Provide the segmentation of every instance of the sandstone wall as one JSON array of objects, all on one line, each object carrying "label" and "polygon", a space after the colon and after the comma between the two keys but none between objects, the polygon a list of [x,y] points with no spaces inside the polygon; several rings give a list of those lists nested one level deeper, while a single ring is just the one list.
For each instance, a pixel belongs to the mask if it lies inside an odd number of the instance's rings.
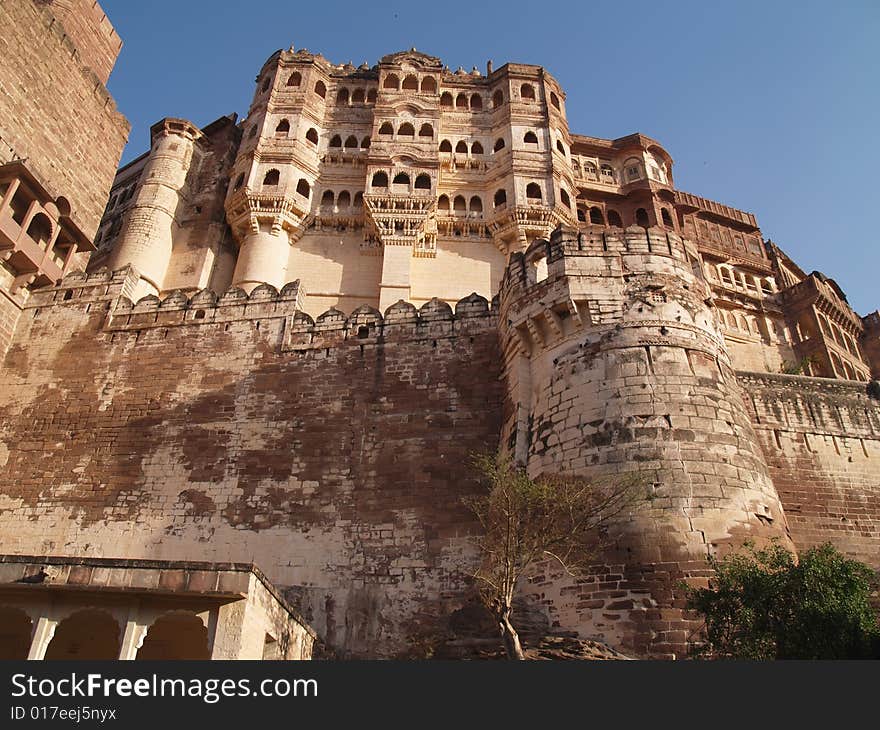
[{"label": "sandstone wall", "polygon": [[106,84],[121,48],[122,42],[97,0],[38,0],[40,4],[48,5],[51,12],[63,25],[65,31],[72,39],[77,48],[78,54],[86,65],[93,70],[102,83]]},{"label": "sandstone wall", "polygon": [[829,540],[841,550],[880,570],[880,401],[867,396],[866,384],[820,378],[739,372],[738,379],[745,391],[744,397],[774,482],[783,504],[793,539],[800,550]]},{"label": "sandstone wall", "polygon": [[0,163],[7,162],[13,154],[26,159],[28,167],[54,197],[63,196],[69,200],[72,210],[71,217],[89,238],[94,237],[129,129],[128,123],[118,111],[100,79],[82,63],[76,47],[47,9],[29,0],[18,0],[0,4],[0,107]]},{"label": "sandstone wall", "polygon": [[432,300],[418,312],[408,304],[393,308],[384,317],[366,308],[349,317],[334,311],[314,322],[296,311],[297,284],[279,294],[264,286],[249,297],[234,289],[217,301],[213,292],[146,300],[133,307],[119,296],[132,290],[137,278],[125,271],[69,276],[59,288],[34,292],[4,363],[0,402],[0,530],[7,553],[255,562],[274,583],[285,588],[320,636],[347,655],[390,656],[406,648],[410,636],[431,631],[461,600],[468,581],[460,571],[472,552],[466,537],[474,528],[460,498],[474,488],[466,463],[471,450],[497,445],[501,396],[495,318],[480,297],[458,303],[456,317],[444,303]]}]

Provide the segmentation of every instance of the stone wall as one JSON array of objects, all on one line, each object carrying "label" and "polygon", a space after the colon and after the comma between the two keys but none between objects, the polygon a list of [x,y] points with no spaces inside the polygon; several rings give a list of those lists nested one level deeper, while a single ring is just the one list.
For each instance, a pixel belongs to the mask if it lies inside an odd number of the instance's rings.
[{"label": "stone wall", "polygon": [[48,9],[29,0],[0,3],[0,25],[4,30],[0,40],[0,155],[0,163],[9,161],[14,156],[27,159],[28,167],[54,197],[65,196],[72,207],[71,218],[90,239],[94,237],[129,129],[128,123],[119,112],[101,80],[83,64],[73,43]]},{"label": "stone wall", "polygon": [[265,285],[251,292],[172,294],[161,303],[152,297],[133,305],[122,296],[133,291],[138,276],[127,270],[68,276],[59,287],[34,292],[3,364],[0,404],[0,530],[7,553],[255,562],[289,596],[322,638],[344,655],[390,656],[407,649],[410,637],[432,632],[461,602],[469,584],[462,570],[473,557],[467,537],[475,528],[460,498],[475,488],[466,465],[469,452],[497,445],[501,397],[496,317],[479,296],[463,300],[453,310],[435,299],[420,308],[397,304],[384,314],[363,307],[349,317],[333,309],[315,321],[298,311],[296,282],[279,293]]},{"label": "stone wall", "polygon": [[84,64],[90,68],[102,82],[106,84],[121,48],[122,42],[97,0],[37,0],[38,3],[49,6],[51,12],[63,25],[65,32],[71,37]]},{"label": "stone wall", "polygon": [[880,405],[880,401],[867,395],[867,384],[819,378],[739,372],[738,378],[745,391],[745,400],[778,493],[782,501],[794,542],[802,550],[829,540],[841,550],[880,570]]}]

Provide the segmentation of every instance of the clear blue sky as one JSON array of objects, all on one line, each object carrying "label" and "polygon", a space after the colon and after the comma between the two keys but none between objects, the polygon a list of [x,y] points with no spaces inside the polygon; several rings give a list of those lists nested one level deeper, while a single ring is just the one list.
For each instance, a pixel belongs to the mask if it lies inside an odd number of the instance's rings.
[{"label": "clear blue sky", "polygon": [[214,0],[100,0],[125,43],[108,87],[133,126],[124,162],[147,149],[149,125],[165,116],[183,117],[201,125],[230,112],[246,115],[256,74],[269,54],[293,44],[321,53],[331,61],[375,64],[382,55],[414,46],[440,58],[452,69],[512,61],[544,65],[566,89],[569,124],[572,132],[611,138],[638,131],[658,139],[673,156],[676,187],[755,213],[765,235],[780,244],[807,272],[818,269],[837,280],[861,315],[880,307],[880,204],[875,173],[880,173],[880,146],[872,139],[880,124],[880,1],[846,0],[839,2],[601,2],[367,2],[359,3],[265,0],[249,3]]}]

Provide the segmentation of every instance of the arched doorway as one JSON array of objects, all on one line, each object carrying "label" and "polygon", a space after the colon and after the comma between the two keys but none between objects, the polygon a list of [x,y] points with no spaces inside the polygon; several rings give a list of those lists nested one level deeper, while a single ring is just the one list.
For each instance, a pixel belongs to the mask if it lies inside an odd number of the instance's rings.
[{"label": "arched doorway", "polygon": [[0,606],[0,660],[22,660],[27,659],[31,642],[33,624],[31,618],[22,610],[15,608]]},{"label": "arched doorway", "polygon": [[56,629],[55,634],[47,649],[45,656],[46,660],[67,659],[111,660],[118,658],[120,649],[120,633],[118,624],[112,616],[104,611],[93,609],[86,609],[75,612],[62,621]]},{"label": "arched doorway", "polygon": [[203,660],[210,659],[207,630],[200,618],[190,612],[173,612],[160,617],[151,625],[137,654],[136,660]]}]

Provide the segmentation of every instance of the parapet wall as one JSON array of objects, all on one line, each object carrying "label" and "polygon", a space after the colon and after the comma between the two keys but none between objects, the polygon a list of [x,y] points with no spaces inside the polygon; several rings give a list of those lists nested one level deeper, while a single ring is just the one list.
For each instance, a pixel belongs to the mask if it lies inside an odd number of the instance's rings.
[{"label": "parapet wall", "polygon": [[443,631],[442,622],[468,598],[474,524],[460,498],[476,488],[467,464],[470,452],[497,446],[502,397],[497,346],[497,317],[483,298],[469,297],[454,308],[435,300],[420,308],[396,304],[382,315],[365,307],[348,316],[334,310],[314,320],[297,312],[295,283],[279,292],[260,286],[248,297],[236,289],[216,298],[210,292],[126,301],[137,274],[130,270],[67,276],[59,287],[37,291],[25,309],[4,363],[0,393],[0,528],[6,553],[254,562],[280,587],[329,646],[348,656],[392,656],[407,649],[411,636]]},{"label": "parapet wall", "polygon": [[829,540],[842,550],[880,570],[880,399],[869,397],[865,383],[820,378],[740,372],[737,377],[744,390],[746,406],[783,505],[794,542],[802,550]]}]

